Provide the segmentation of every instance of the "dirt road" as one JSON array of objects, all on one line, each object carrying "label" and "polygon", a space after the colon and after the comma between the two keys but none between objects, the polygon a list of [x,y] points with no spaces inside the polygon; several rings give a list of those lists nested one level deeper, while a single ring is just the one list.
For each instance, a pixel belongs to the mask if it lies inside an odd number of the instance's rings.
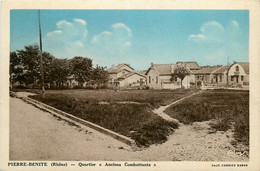
[{"label": "dirt road", "polygon": [[71,125],[67,122],[54,117],[50,114],[39,109],[16,98],[10,98],[10,160],[82,160],[86,161],[91,160],[118,160],[116,161],[128,160],[139,161],[137,160],[150,161],[236,161],[249,161],[245,155],[234,154],[235,150],[230,143],[232,140],[232,132],[228,132],[224,133],[220,132],[209,134],[209,127],[207,122],[197,123],[188,126],[181,124],[179,128],[170,136],[168,141],[162,144],[154,145],[139,151],[134,151],[128,146],[110,137],[82,125],[78,127]]}]

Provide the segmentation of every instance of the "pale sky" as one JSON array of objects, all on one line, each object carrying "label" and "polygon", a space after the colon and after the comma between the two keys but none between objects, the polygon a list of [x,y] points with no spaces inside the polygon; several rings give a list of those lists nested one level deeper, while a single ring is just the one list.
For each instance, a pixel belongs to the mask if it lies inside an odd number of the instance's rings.
[{"label": "pale sky", "polygon": [[[228,55],[231,63],[234,61],[245,62],[249,61],[249,10],[41,10],[41,18],[43,45],[43,50],[49,52],[58,58],[71,58],[75,56],[81,56],[93,59],[93,63],[103,66],[111,67],[112,64],[127,63],[137,70],[144,70],[149,68],[151,62],[158,64],[175,63],[178,61],[197,61],[199,65],[215,65],[219,64],[226,65]],[[39,44],[38,15],[38,10],[12,10],[10,28],[11,51],[22,49],[25,46],[35,43]]]}]

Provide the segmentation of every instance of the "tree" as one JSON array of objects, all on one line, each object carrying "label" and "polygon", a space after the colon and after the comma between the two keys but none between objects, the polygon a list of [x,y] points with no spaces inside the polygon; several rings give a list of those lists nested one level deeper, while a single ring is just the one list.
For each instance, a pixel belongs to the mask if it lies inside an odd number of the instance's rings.
[{"label": "tree", "polygon": [[12,90],[12,86],[13,82],[17,82],[21,83],[25,82],[24,71],[23,73],[24,69],[23,66],[21,64],[21,60],[18,56],[16,52],[11,52],[10,55],[9,69],[10,81],[10,87]]},{"label": "tree", "polygon": [[185,66],[177,66],[177,67],[174,71],[174,72],[171,77],[171,81],[174,81],[176,77],[181,79],[181,88],[182,86],[182,82],[184,78],[188,75],[190,75],[190,70]]},{"label": "tree", "polygon": [[97,67],[93,69],[92,74],[92,78],[93,84],[96,84],[99,88],[102,85],[107,84],[108,80],[108,74],[106,70],[106,67],[96,66]]},{"label": "tree", "polygon": [[71,71],[70,65],[68,60],[66,59],[62,59],[54,58],[51,62],[48,67],[49,71],[49,76],[50,82],[55,82],[56,84],[56,86],[61,87],[61,85],[67,81],[67,78]]},{"label": "tree", "polygon": [[[23,84],[27,85],[33,84],[33,88],[41,78],[40,75],[40,65],[39,46],[36,44],[33,45],[29,45],[24,47],[24,49],[13,52],[10,53],[10,78],[14,81],[18,81],[21,83],[25,83]],[[48,69],[46,69],[49,64],[54,57],[50,54],[47,52],[43,52],[43,63],[45,70],[46,75],[48,76]]]},{"label": "tree", "polygon": [[72,67],[71,74],[75,76],[76,81],[78,81],[81,85],[85,82],[90,80],[91,79],[92,65],[92,60],[86,57],[80,57],[79,56],[72,58],[70,61],[71,69]]},{"label": "tree", "polygon": [[17,53],[18,56],[21,60],[21,65],[23,66],[25,82],[26,85],[33,84],[33,87],[36,83],[36,81],[40,79],[39,62],[39,49],[38,45],[34,44],[34,45],[25,46],[25,49],[21,50],[18,50]]},{"label": "tree", "polygon": [[[43,61],[43,65],[44,81],[46,83],[50,83],[52,82],[52,78],[50,74],[51,68],[50,68],[52,61],[56,59],[53,55],[47,52],[43,52],[42,55]],[[39,63],[38,65],[40,65]],[[40,78],[41,80],[41,77]]]}]

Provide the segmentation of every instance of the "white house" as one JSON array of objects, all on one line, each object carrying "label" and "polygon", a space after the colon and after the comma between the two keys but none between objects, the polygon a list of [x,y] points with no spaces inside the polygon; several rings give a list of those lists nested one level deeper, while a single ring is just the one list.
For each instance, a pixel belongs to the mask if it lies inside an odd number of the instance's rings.
[{"label": "white house", "polygon": [[114,66],[109,69],[108,68],[109,80],[109,84],[113,86],[120,87],[126,87],[124,88],[131,87],[136,87],[141,86],[146,84],[146,76],[139,73],[134,72],[134,69],[127,64],[119,64],[116,66]]},{"label": "white house", "polygon": [[[175,69],[177,68],[177,65],[184,65],[180,63],[178,64],[154,64],[152,63],[150,68],[147,70],[146,74],[147,84],[150,88],[157,89],[172,89],[181,88],[181,82],[180,78],[176,78],[172,81],[171,79]],[[191,74],[187,76],[183,79],[182,83],[185,88],[189,88],[191,84],[191,82],[194,82],[195,80],[194,76],[192,71],[187,68],[190,72]]]},{"label": "white house", "polygon": [[228,72],[228,85],[231,86],[249,86],[249,63],[247,62],[235,62],[229,67]]}]

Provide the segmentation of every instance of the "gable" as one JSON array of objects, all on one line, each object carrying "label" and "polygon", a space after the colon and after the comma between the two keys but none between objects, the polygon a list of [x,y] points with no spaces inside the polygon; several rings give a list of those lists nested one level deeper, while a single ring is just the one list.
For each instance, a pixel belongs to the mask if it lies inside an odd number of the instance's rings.
[{"label": "gable", "polygon": [[[245,75],[249,73],[246,73],[246,71],[243,66],[239,63],[235,63],[231,65],[228,71],[228,75]],[[249,66],[248,69],[249,71]]]},{"label": "gable", "polygon": [[126,64],[119,64],[107,70],[109,74],[110,73],[117,73],[123,70],[126,70],[130,72],[133,72],[135,70],[133,68]]}]

